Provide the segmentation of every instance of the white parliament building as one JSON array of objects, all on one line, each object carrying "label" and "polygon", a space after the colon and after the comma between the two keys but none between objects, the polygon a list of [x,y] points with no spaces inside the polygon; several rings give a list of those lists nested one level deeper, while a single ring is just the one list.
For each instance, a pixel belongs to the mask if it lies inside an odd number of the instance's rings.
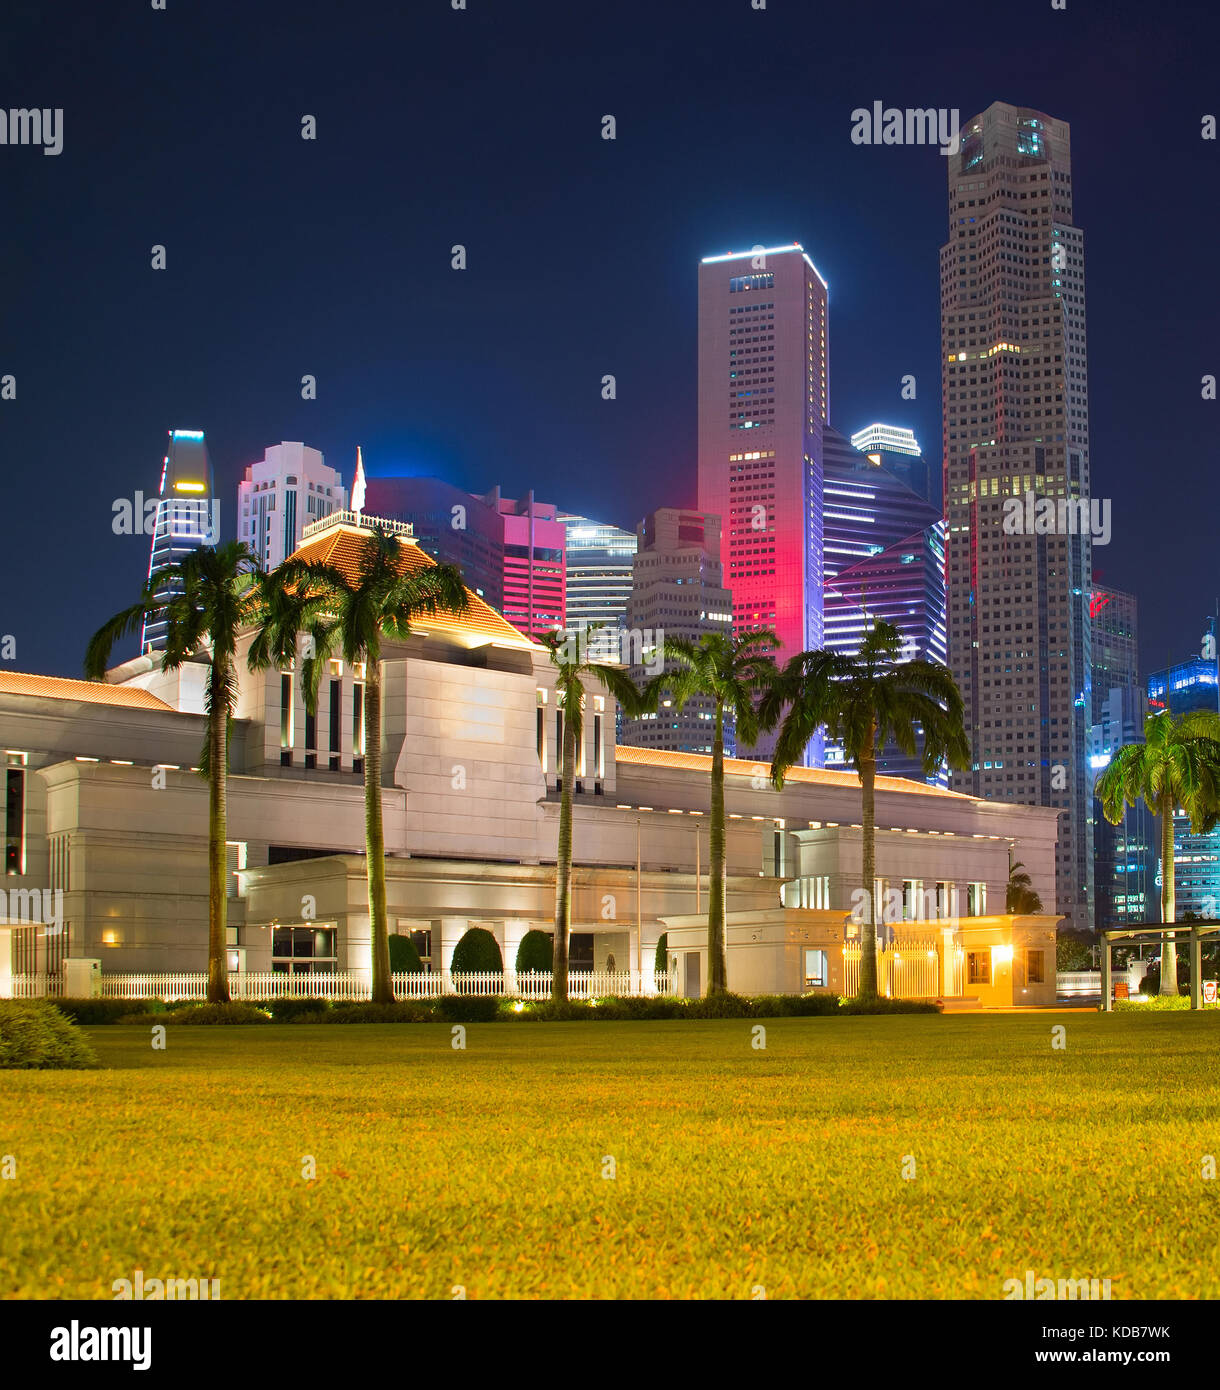
[{"label": "white parliament building", "polygon": [[[204,660],[164,674],[158,657],[145,654],[94,682],[0,671],[0,742],[6,762],[4,896],[0,906],[0,996],[16,975],[60,972],[65,959],[99,959],[104,974],[204,971],[207,934],[207,784],[194,772],[204,729]],[[383,802],[390,929],[413,936],[427,970],[447,970],[457,940],[472,925],[494,932],[509,968],[525,931],[553,926],[561,721],[548,654],[472,593],[467,615],[419,619],[409,640],[384,645]],[[246,638],[239,650],[241,676],[228,783],[230,966],[245,971],[369,971],[369,923],[363,853],[363,670],[332,661],[315,716],[307,716],[294,673],[245,669]],[[883,931],[896,957],[906,941],[936,967],[924,992],[1002,1005],[1054,1002],[1056,916],[1014,917],[1003,914],[1010,848],[1052,902],[1058,811],[975,798],[884,775],[876,788],[877,884],[901,907]],[[705,990],[710,757],[615,746],[615,701],[591,682],[575,783],[572,969],[649,970],[662,932],[682,993]],[[726,760],[729,986],[741,992],[844,991],[861,859],[861,790],[855,773],[795,768],[781,793],[771,788],[760,763]],[[340,512],[308,528],[297,554],[353,569],[366,520]],[[30,905],[57,903],[54,926],[31,922]],[[433,563],[399,526],[406,563]]]}]

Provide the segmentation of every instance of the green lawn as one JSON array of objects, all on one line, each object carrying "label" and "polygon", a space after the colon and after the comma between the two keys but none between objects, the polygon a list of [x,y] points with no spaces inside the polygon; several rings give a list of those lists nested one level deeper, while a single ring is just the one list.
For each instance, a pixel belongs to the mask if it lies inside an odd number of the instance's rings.
[{"label": "green lawn", "polygon": [[[0,1182],[0,1296],[110,1298],[115,1278],[219,1277],[222,1298],[359,1297],[483,1297],[750,1297],[759,1284],[769,1297],[1000,1297],[1006,1277],[1111,1278],[1114,1297],[1217,1298],[1220,1180],[1203,1180],[1204,1155],[1220,1156],[1217,1016],[1079,1014],[767,1020],[765,1052],[751,1049],[751,1021],[470,1025],[467,1051],[453,1051],[447,1025],[170,1027],[168,1051],[153,1051],[143,1027],[89,1028],[106,1071],[0,1074],[0,1154],[16,1157],[16,1179]],[[1053,1026],[1067,1027],[1066,1051],[1051,1050]],[[303,1155],[315,1158],[317,1180],[302,1179]],[[904,1156],[914,1156],[915,1177],[903,1180]],[[603,1156],[613,1157],[618,1174],[603,1178]]]}]

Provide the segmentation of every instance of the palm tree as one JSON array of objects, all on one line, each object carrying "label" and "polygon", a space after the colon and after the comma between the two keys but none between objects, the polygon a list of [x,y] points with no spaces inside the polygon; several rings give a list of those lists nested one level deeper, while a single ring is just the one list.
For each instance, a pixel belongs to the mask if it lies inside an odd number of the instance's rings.
[{"label": "palm tree", "polygon": [[933,776],[945,761],[957,767],[969,761],[970,752],[963,724],[964,710],[961,695],[947,667],[923,660],[899,661],[903,635],[889,622],[876,621],[866,634],[855,657],[821,650],[797,654],[788,662],[762,708],[764,727],[781,723],[770,772],[776,788],[782,788],[786,772],[797,763],[820,726],[843,745],[848,762],[856,768],[862,788],[862,899],[869,906],[862,928],[859,998],[877,997],[875,897],[875,788],[877,749],[891,742],[908,757],[916,754],[919,726],[923,738],[922,763],[925,775]]},{"label": "palm tree", "polygon": [[[1109,823],[1119,824],[1127,807],[1143,800],[1152,814],[1161,816],[1162,864],[1161,922],[1169,925],[1175,921],[1174,852],[1173,819],[1175,808],[1180,806],[1190,818],[1192,834],[1208,833],[1220,820],[1220,712],[1199,709],[1175,721],[1168,710],[1146,716],[1143,742],[1127,744],[1118,750],[1096,783],[1094,792]],[[1162,995],[1177,995],[1177,959],[1173,932],[1163,934],[1160,989]]]},{"label": "palm tree", "polygon": [[679,710],[692,698],[705,697],[714,705],[709,834],[708,995],[727,992],[726,917],[727,869],[724,787],[724,739],[726,715],[734,720],[739,747],[755,743],[760,731],[758,704],[778,674],[770,654],[780,643],[773,630],[760,628],[734,636],[718,633],[704,635],[696,642],[673,637],[663,640],[662,656],[674,669],[661,672],[650,681],[644,693],[645,706],[653,710],[666,690],[671,703]]},{"label": "palm tree", "polygon": [[1010,857],[1009,874],[1006,892],[1006,914],[1039,914],[1044,910],[1041,898],[1033,888],[1031,877],[1022,862],[1012,860],[1012,850],[1010,845],[1009,853]]},{"label": "palm tree", "polygon": [[443,612],[457,614],[467,611],[469,598],[459,570],[448,564],[409,569],[402,544],[385,528],[376,528],[364,538],[353,579],[334,565],[298,559],[287,559],[268,581],[262,607],[262,626],[247,656],[252,669],[285,664],[296,656],[302,637],[305,641],[300,666],[303,698],[310,714],[316,712],[320,684],[329,660],[337,650],[349,667],[364,664],[364,771],[366,860],[372,960],[372,1000],[381,1003],[394,1002],[389,952],[382,803],[382,639],[406,640],[414,619]]},{"label": "palm tree", "polygon": [[568,999],[568,969],[571,908],[573,793],[577,767],[576,751],[583,737],[584,676],[594,676],[619,703],[630,718],[642,712],[640,692],[621,667],[590,661],[590,637],[605,624],[594,623],[573,632],[558,631],[542,637],[556,672],[555,684],[557,703],[563,710],[562,739],[558,768],[561,790],[556,872],[556,889],[552,967],[552,1000],[563,1002]]},{"label": "palm tree", "polygon": [[209,672],[205,695],[206,733],[198,769],[209,785],[209,925],[207,1001],[227,1003],[226,896],[227,776],[228,731],[237,697],[235,654],[239,630],[248,624],[256,601],[257,558],[240,542],[232,542],[216,547],[202,547],[151,573],[138,601],[106,622],[89,640],[84,663],[86,677],[103,680],[114,644],[139,630],[146,620],[165,621],[167,632],[161,668],[171,672],[202,651],[208,654]]}]

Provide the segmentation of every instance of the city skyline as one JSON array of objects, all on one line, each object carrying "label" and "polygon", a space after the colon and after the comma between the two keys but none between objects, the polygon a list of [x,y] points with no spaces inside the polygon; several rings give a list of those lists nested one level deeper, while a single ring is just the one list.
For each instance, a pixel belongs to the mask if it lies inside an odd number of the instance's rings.
[{"label": "city skyline", "polygon": [[[666,46],[689,44],[688,25],[661,9],[642,52],[616,27],[590,45],[585,82],[553,81],[553,60],[593,22],[540,7],[527,54],[510,18],[437,15],[385,19],[382,44],[341,28],[321,47],[309,25],[256,33],[235,50],[227,27],[185,12],[160,29],[127,21],[111,36],[90,13],[64,17],[69,32],[54,38],[20,15],[12,42],[53,98],[63,37],[93,60],[69,63],[63,151],[55,160],[12,149],[6,157],[21,221],[0,230],[6,261],[24,266],[7,308],[15,399],[0,402],[13,469],[63,478],[78,499],[60,535],[98,569],[97,611],[120,603],[146,556],[108,530],[113,500],[151,486],[162,432],[182,422],[206,429],[222,498],[270,442],[303,439],[349,478],[355,443],[362,443],[371,474],[435,473],[472,492],[498,480],[512,496],[529,490],[626,529],[655,507],[697,503],[692,440],[696,405],[695,267],[703,256],[799,240],[832,286],[831,425],[849,434],[879,419],[935,440],[939,416],[936,251],[944,238],[944,160],[937,149],[853,145],[851,113],[875,100],[976,112],[998,98],[1051,110],[1074,127],[1078,221],[1090,229],[1092,451],[1112,481],[1116,538],[1139,535],[1171,565],[1144,564],[1130,545],[1098,557],[1106,582],[1137,592],[1146,611],[1144,666],[1162,665],[1196,636],[1178,591],[1215,588],[1205,575],[1203,519],[1220,501],[1220,482],[1206,466],[1218,403],[1201,400],[1200,378],[1212,370],[1208,311],[1218,276],[1206,247],[1220,197],[1196,107],[1206,44],[1181,44],[1136,4],[1043,17],[1015,36],[1000,16],[981,16],[973,42],[993,57],[975,76],[914,7],[892,9],[884,50],[857,55],[846,18],[829,16],[823,37],[845,53],[809,92],[798,16],[711,3],[701,21],[699,57],[652,90]],[[15,620],[19,667],[73,674],[90,624],[68,575],[49,574],[43,594],[66,626]],[[774,60],[747,122],[731,121],[734,37],[748,21]],[[210,101],[209,71],[227,74],[236,123],[257,134],[241,159],[205,138],[196,116]],[[1178,191],[1174,254],[1140,275],[1162,234],[1157,208],[1128,198],[1129,169],[1143,166]],[[368,73],[359,102],[320,109],[316,144],[300,140],[300,120],[333,64]],[[518,53],[516,75],[484,73],[481,103],[467,111],[448,100],[455,72],[480,54]],[[1179,457],[1192,466],[1195,505],[1182,520],[1171,495],[1141,486],[1147,457]],[[369,176],[397,159],[408,128],[434,108],[446,116],[408,184]],[[116,161],[152,110],[163,133],[136,181]],[[123,200],[120,222],[70,214],[68,191]],[[797,134],[756,145],[758,127],[798,131],[819,169],[812,187],[791,165]],[[15,532],[7,548],[13,571],[36,567],[38,536]],[[1137,97],[1145,118],[1112,139],[1114,114]],[[300,224],[281,212],[301,200],[329,211]],[[271,63],[296,75],[271,94],[259,77]],[[109,137],[80,119],[86,108],[108,112]],[[398,52],[428,51],[402,84]],[[1131,322],[1156,349],[1131,360]],[[39,242],[59,251],[29,262],[20,247]],[[429,184],[437,191],[425,214],[411,190]],[[150,269],[151,246],[166,246],[167,270]],[[617,140],[600,136],[605,113],[617,115]],[[466,246],[467,270],[451,269],[453,245]],[[743,204],[737,170],[749,166],[751,195]],[[305,374],[317,379],[316,400],[300,399]],[[905,375],[919,383],[915,401],[899,396]],[[682,161],[657,157],[662,144],[683,149]],[[616,376],[616,399],[602,400],[605,375]],[[1062,63],[1037,62],[1051,42]]]}]

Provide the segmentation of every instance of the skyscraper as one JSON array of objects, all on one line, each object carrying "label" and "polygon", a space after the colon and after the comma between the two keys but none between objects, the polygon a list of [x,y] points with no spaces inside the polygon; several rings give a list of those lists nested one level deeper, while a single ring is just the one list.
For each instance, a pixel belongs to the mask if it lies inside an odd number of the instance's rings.
[{"label": "skyscraper", "polygon": [[[644,642],[660,644],[668,636],[696,642],[706,633],[728,633],[732,620],[732,598],[724,584],[721,557],[721,527],[719,517],[675,508],[662,508],[646,517],[637,528],[639,547],[633,562],[633,586],[627,613],[628,630],[639,649],[630,665],[630,676],[640,686],[651,674]],[[677,752],[707,753],[712,751],[714,706],[709,699],[695,698],[680,710],[663,704],[656,713],[637,720],[623,720],[620,741],[628,745]],[[726,729],[726,748],[733,749],[733,729]]]},{"label": "skyscraper", "polygon": [[1143,707],[1143,690],[1139,669],[1138,640],[1138,603],[1135,595],[1099,585],[1095,580],[1091,593],[1092,627],[1092,717],[1094,721],[1101,717],[1101,709],[1114,688],[1130,689],[1139,693],[1138,707]]},{"label": "skyscraper", "polygon": [[[219,504],[214,495],[213,473],[203,431],[175,429],[169,432],[168,451],[164,458],[158,493],[158,505],[150,552],[149,579],[157,569],[175,564],[191,551],[203,545],[219,544]],[[167,625],[163,618],[144,622],[141,644],[142,652],[165,650]],[[177,586],[164,583],[155,590],[159,598],[167,598]]]},{"label": "skyscraper", "polygon": [[[1175,868],[1174,879],[1176,916],[1180,920],[1185,912],[1190,911],[1207,920],[1215,920],[1220,914],[1220,828],[1197,835],[1192,832],[1189,817],[1175,813],[1173,831]],[[1215,618],[1208,617],[1200,653],[1172,666],[1154,673],[1148,679],[1147,698],[1149,713],[1168,711],[1175,720],[1197,710],[1217,711],[1220,696],[1216,652]]]},{"label": "skyscraper", "polygon": [[299,546],[303,527],[347,506],[347,492],[340,472],[325,465],[322,453],[299,442],[285,442],[266,448],[263,460],[246,467],[243,481],[238,484],[238,537],[258,556],[263,568],[270,570],[283,562]]},{"label": "skyscraper", "polygon": [[[778,661],[823,644],[822,438],[828,411],[827,284],[801,246],[796,244],[705,258],[699,268],[698,381],[698,509],[722,518],[726,581],[731,592],[734,632],[770,626],[781,640]],[[813,740],[805,757],[814,765],[821,761],[820,739]],[[762,738],[754,751],[765,756],[773,746],[773,735]]]},{"label": "skyscraper", "polygon": [[1090,926],[1092,868],[1091,783],[1085,764],[1086,736],[1091,715],[1090,624],[1086,592],[1091,574],[1091,536],[1075,527],[1039,535],[1016,525],[1004,502],[1032,496],[1066,504],[1090,497],[1083,235],[1074,224],[1069,126],[1036,110],[997,103],[962,126],[960,151],[948,158],[949,238],[941,252],[942,388],[949,661],[963,694],[973,763],[950,784],[978,796],[1061,807],[1056,889],[1058,909],[1075,928]]},{"label": "skyscraper", "polygon": [[536,637],[563,627],[565,619],[565,529],[554,504],[536,502],[532,491],[520,500],[503,497],[498,486],[483,496],[466,493],[439,479],[424,477],[370,477],[367,482],[366,509],[372,514],[411,523],[417,544],[436,560],[458,565],[469,588],[497,609],[524,634]]},{"label": "skyscraper", "polygon": [[[1091,595],[1092,625],[1092,720],[1087,751],[1090,776],[1096,781],[1120,746],[1142,740],[1146,699],[1138,664],[1138,612],[1136,596],[1094,583]],[[1142,802],[1126,809],[1121,821],[1113,826],[1106,820],[1099,801],[1093,798],[1095,930],[1106,930],[1156,919],[1158,913],[1155,880],[1159,821]]]},{"label": "skyscraper", "polygon": [[870,424],[850,437],[851,446],[866,455],[875,463],[881,464],[912,491],[940,508],[939,479],[935,488],[929,468],[914,434],[910,429],[879,423]]},{"label": "skyscraper", "polygon": [[608,523],[595,521],[585,516],[559,511],[558,518],[565,526],[566,606],[565,626],[571,628],[579,624],[599,623],[616,630],[624,626],[632,588],[632,566],[638,543],[637,535]]},{"label": "skyscraper", "polygon": [[[855,655],[866,631],[879,619],[892,623],[902,635],[905,658],[946,662],[943,522],[937,509],[892,472],[886,455],[877,451],[862,452],[828,425],[823,437],[824,646],[845,655]],[[889,744],[878,752],[878,772],[923,780],[920,740],[914,757]],[[844,763],[843,747],[829,743],[824,751],[827,766]],[[947,782],[942,772],[932,779],[942,786]]]}]

